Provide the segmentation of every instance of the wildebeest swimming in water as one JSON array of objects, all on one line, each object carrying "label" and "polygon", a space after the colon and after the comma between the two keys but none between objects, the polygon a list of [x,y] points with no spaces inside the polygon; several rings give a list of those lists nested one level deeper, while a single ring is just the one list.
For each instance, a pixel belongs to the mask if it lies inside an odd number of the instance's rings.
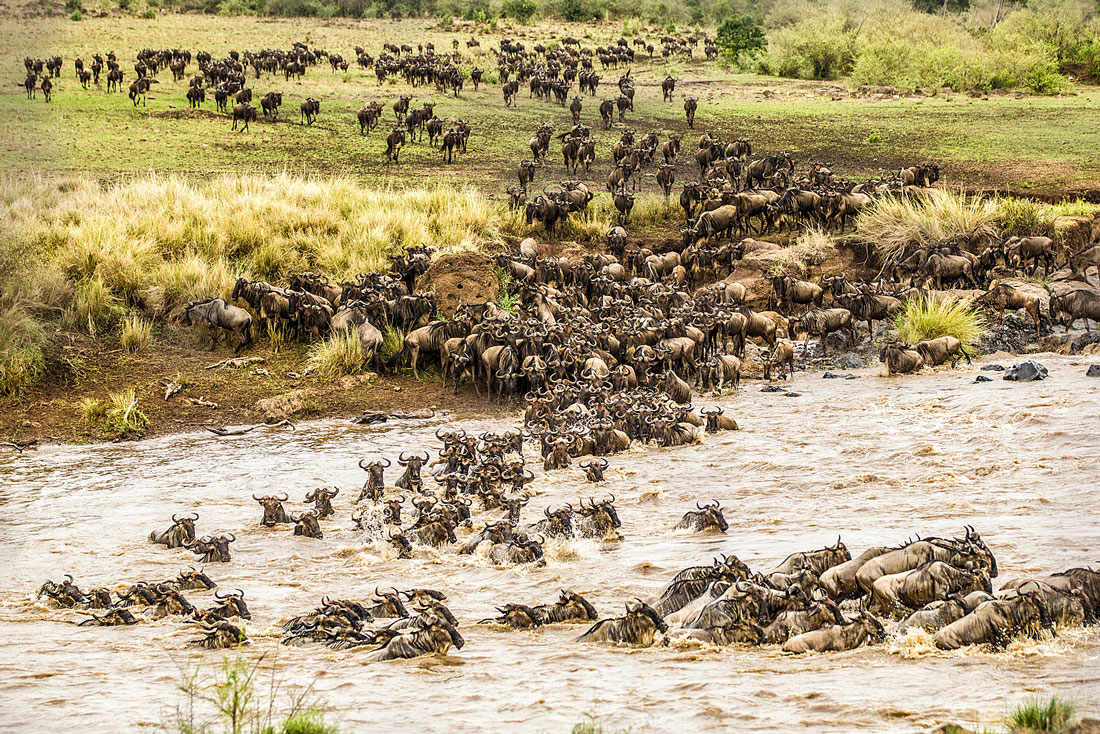
[{"label": "wildebeest swimming in water", "polygon": [[92,614],[89,618],[79,623],[79,626],[85,626],[89,625],[98,626],[122,626],[135,625],[138,621],[134,615],[128,610],[124,608],[115,608],[101,615]]},{"label": "wildebeest swimming in water", "polygon": [[439,618],[433,614],[423,615],[415,626],[403,631],[391,639],[383,646],[369,653],[366,657],[367,661],[373,662],[397,659],[408,659],[431,654],[446,654],[452,646],[460,650],[466,643],[455,626]]},{"label": "wildebeest swimming in water", "polygon": [[202,563],[208,563],[214,562],[227,563],[231,560],[229,544],[235,541],[235,536],[231,533],[223,533],[216,536],[205,536],[186,545],[192,552],[202,556]]},{"label": "wildebeest swimming in water", "polygon": [[697,502],[697,510],[687,512],[674,528],[676,530],[687,530],[698,533],[725,533],[728,529],[728,524],[718,501],[716,500],[706,505],[701,505]]},{"label": "wildebeest swimming in water", "polygon": [[479,624],[500,624],[519,629],[533,628],[544,625],[566,623],[579,623],[593,621],[599,617],[594,607],[582,596],[570,590],[562,589],[557,602],[532,607],[521,604],[509,604],[496,609],[501,613],[500,617],[482,620]]},{"label": "wildebeest swimming in water", "polygon": [[972,612],[940,629],[932,638],[938,648],[948,650],[975,644],[991,644],[995,646],[1004,646],[1015,636],[1022,633],[1037,636],[1042,629],[1050,629],[1053,625],[1046,603],[1039,592],[1026,593],[1012,592],[1007,596],[983,602]]},{"label": "wildebeest swimming in water", "polygon": [[224,649],[248,643],[248,638],[240,628],[225,620],[220,620],[212,624],[201,623],[204,633],[204,637],[193,640],[189,643],[208,649]]},{"label": "wildebeest swimming in water", "polygon": [[858,618],[849,623],[833,625],[801,634],[787,640],[782,649],[786,652],[801,653],[810,651],[823,652],[852,650],[864,644],[872,644],[884,641],[885,631],[881,624],[869,613],[863,612]]},{"label": "wildebeest swimming in water", "polygon": [[149,538],[150,542],[163,545],[169,548],[175,548],[185,546],[195,540],[195,522],[199,517],[198,513],[192,513],[182,517],[172,516],[173,525],[164,531],[158,533],[154,531],[150,533]]},{"label": "wildebeest swimming in water", "polygon": [[281,495],[267,495],[258,497],[253,493],[252,498],[260,504],[263,509],[263,516],[260,522],[261,526],[268,527],[273,527],[277,524],[288,524],[293,522],[283,507],[282,503],[288,500],[288,494],[282,492]]},{"label": "wildebeest swimming in water", "polygon": [[613,642],[645,647],[652,645],[658,633],[667,633],[668,625],[654,609],[640,600],[626,603],[626,613],[623,617],[601,620],[594,625],[576,641],[585,642]]}]

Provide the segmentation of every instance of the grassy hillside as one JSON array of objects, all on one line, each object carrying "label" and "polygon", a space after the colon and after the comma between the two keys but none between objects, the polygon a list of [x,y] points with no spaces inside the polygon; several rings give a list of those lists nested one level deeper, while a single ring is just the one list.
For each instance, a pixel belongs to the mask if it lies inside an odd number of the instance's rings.
[{"label": "grassy hillside", "polygon": [[[204,177],[232,173],[343,175],[372,186],[416,186],[459,179],[494,195],[513,182],[515,163],[527,154],[527,139],[543,120],[564,131],[572,123],[567,109],[520,94],[517,108],[504,108],[499,85],[491,82],[475,93],[469,83],[461,98],[442,97],[432,87],[413,89],[396,80],[379,87],[374,74],[354,67],[336,74],[327,67],[313,67],[300,82],[267,75],[250,82],[258,97],[268,91],[283,91],[285,102],[279,122],[257,122],[248,133],[232,133],[228,117],[215,112],[212,100],[195,112],[186,108],[186,80],[176,83],[163,71],[145,107],[134,108],[124,93],[108,95],[103,89],[82,90],[73,75],[72,58],[115,50],[131,80],[134,55],[144,47],[206,49],[219,56],[231,49],[286,47],[298,40],[352,57],[355,44],[377,53],[384,40],[432,41],[442,51],[470,32],[447,33],[430,21],[277,20],[246,17],[163,15],[151,20],[128,17],[88,18],[78,23],[53,19],[4,20],[10,31],[0,36],[0,54],[10,62],[0,96],[0,124],[8,132],[0,143],[0,167],[14,175],[85,172],[104,180],[152,171]],[[1053,196],[1095,190],[1100,176],[1100,130],[1095,126],[1100,91],[1081,86],[1070,96],[925,97],[872,99],[852,96],[842,84],[786,80],[731,72],[713,62],[660,59],[636,63],[631,73],[638,81],[635,113],[628,113],[626,124],[641,131],[685,132],[681,93],[701,98],[696,128],[729,137],[749,137],[757,151],[792,150],[800,161],[831,162],[843,176],[869,177],[929,158],[940,161],[948,181],[973,187],[1030,191]],[[398,167],[383,163],[384,137],[394,117],[389,105],[402,93],[414,94],[414,104],[433,100],[441,117],[466,119],[474,126],[468,152],[448,167],[426,142],[408,145]],[[27,100],[18,86],[22,56],[57,53],[67,60],[53,101]],[[495,81],[495,60],[487,51],[503,34],[530,42],[580,28],[502,28],[496,33],[479,32],[483,51],[465,56],[464,69],[477,64]],[[384,122],[371,136],[361,137],[353,114],[367,100],[386,103]],[[607,70],[597,97],[585,97],[582,119],[598,129],[598,99],[611,96],[619,71]],[[620,132],[596,130],[598,162],[588,179],[602,186],[610,147]],[[299,124],[298,103],[308,95],[321,101],[321,117],[311,128]],[[589,46],[619,37],[621,25],[583,26]],[[553,144],[550,165],[535,181],[541,186],[567,176]],[[670,74],[679,79],[675,103],[660,102],[659,80]],[[676,176],[682,181],[696,176],[694,165],[686,156]],[[646,190],[657,190],[652,178],[646,179]]]}]

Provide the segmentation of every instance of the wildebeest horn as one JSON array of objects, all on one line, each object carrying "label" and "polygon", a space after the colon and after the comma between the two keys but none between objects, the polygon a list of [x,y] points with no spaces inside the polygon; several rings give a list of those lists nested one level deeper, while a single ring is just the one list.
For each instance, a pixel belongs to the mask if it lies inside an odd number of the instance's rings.
[{"label": "wildebeest horn", "polygon": [[177,518],[176,514],[173,514],[172,517],[173,522],[175,523],[179,523],[182,521],[181,520]]},{"label": "wildebeest horn", "polygon": [[[261,498],[257,497],[254,493],[251,495],[253,499],[259,502],[260,500],[261,502]],[[174,516],[173,519],[175,519]]]},{"label": "wildebeest horn", "polygon": [[193,516],[187,519],[189,519],[193,521],[198,519],[200,515],[196,512],[191,512],[193,513],[189,513]]},{"label": "wildebeest horn", "polygon": [[279,494],[282,494],[282,498],[279,498],[277,494],[275,497],[278,501],[283,502],[287,501],[289,499],[289,495],[285,492]]},{"label": "wildebeest horn", "polygon": [[399,460],[398,458],[399,463],[403,465],[407,464],[408,460],[404,456],[404,452],[399,453]]},{"label": "wildebeest horn", "polygon": [[610,500],[608,501],[613,504],[616,500],[615,496],[613,494],[609,493]]},{"label": "wildebeest horn", "polygon": [[424,457],[424,461],[426,462],[430,460],[430,454],[428,451],[424,451],[425,456]]},{"label": "wildebeest horn", "polygon": [[235,540],[235,536],[234,534],[230,532],[231,533],[224,533],[220,536],[223,538],[227,538],[229,542],[234,542]]},{"label": "wildebeest horn", "polygon": [[358,463],[359,467],[365,471],[369,470],[368,469],[368,468],[363,465],[366,460],[365,459],[361,459]]}]

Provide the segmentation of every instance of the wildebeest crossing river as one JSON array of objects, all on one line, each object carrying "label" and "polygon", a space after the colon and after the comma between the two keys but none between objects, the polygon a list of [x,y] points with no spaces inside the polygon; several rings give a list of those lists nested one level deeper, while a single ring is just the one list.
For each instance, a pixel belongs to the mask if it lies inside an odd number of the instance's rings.
[{"label": "wildebeest crossing river", "polygon": [[[473,624],[506,602],[552,602],[561,587],[579,591],[606,617],[621,615],[624,601],[654,596],[678,570],[731,552],[755,570],[768,570],[791,552],[824,547],[840,536],[854,555],[871,546],[896,544],[915,534],[953,536],[973,524],[997,556],[1001,581],[1100,562],[1100,515],[1096,500],[1100,382],[1084,377],[1085,366],[1068,357],[1043,356],[1052,376],[1042,383],[972,383],[975,372],[963,370],[889,379],[865,370],[857,380],[822,380],[817,373],[796,375],[797,397],[762,393],[751,383],[736,394],[695,403],[724,406],[743,430],[710,435],[700,444],[671,449],[639,448],[610,458],[607,484],[594,489],[577,466],[536,479],[523,521],[532,521],[541,508],[608,492],[616,494],[622,542],[548,542],[545,567],[493,567],[485,557],[417,547],[411,559],[398,559],[389,546],[364,541],[350,521],[351,504],[365,478],[358,460],[438,447],[438,426],[504,431],[509,422],[449,418],[366,426],[331,421],[220,438],[202,432],[118,445],[48,447],[0,458],[0,532],[6,568],[0,583],[0,709],[5,727],[20,731],[139,731],[163,720],[176,702],[180,667],[197,655],[195,627],[173,617],[126,627],[76,627],[83,614],[52,608],[34,597],[43,580],[71,573],[83,588],[169,578],[193,563],[191,553],[147,541],[176,512],[199,512],[199,533],[234,532],[233,562],[206,566],[221,589],[244,588],[252,615],[244,654],[272,653],[288,681],[311,682],[351,731],[567,731],[584,710],[598,710],[614,725],[654,731],[722,730],[909,731],[946,721],[991,724],[1025,695],[1059,693],[1094,707],[1100,693],[1100,630],[1094,626],[1014,642],[1004,651],[939,652],[920,634],[849,652],[791,656],[773,646],[719,648],[681,641],[645,649],[576,643],[585,626],[556,625],[529,632]],[[321,597],[368,599],[376,587],[431,587],[445,592],[467,645],[444,656],[364,665],[361,652],[280,646],[281,621],[316,607]],[[254,494],[289,492],[288,508],[303,509],[305,493],[322,484],[343,487],[320,540],[292,536],[287,526],[262,528]],[[672,530],[685,511],[712,499],[720,500],[730,527],[725,535],[686,535]],[[196,604],[210,593],[187,592]]]}]

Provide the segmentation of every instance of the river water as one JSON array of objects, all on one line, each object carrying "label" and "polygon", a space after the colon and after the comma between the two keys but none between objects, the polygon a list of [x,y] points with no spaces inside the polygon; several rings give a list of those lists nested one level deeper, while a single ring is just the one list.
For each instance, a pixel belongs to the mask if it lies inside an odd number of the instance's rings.
[{"label": "river water", "polygon": [[[503,602],[549,603],[564,586],[584,594],[604,616],[618,616],[626,599],[653,596],[677,570],[732,552],[756,570],[767,570],[791,552],[819,548],[841,537],[853,553],[920,535],[961,535],[963,524],[975,525],[999,559],[1002,580],[1100,562],[1097,470],[1100,465],[1100,380],[1085,378],[1085,365],[1073,358],[1043,355],[1052,376],[1042,383],[972,383],[977,368],[890,379],[864,369],[857,380],[829,380],[798,372],[795,397],[762,393],[758,381],[715,401],[737,417],[743,429],[677,449],[642,448],[612,458],[606,489],[617,495],[623,542],[578,541],[550,547],[545,568],[503,568],[447,550],[418,550],[403,561],[351,530],[350,507],[364,479],[358,459],[439,446],[433,434],[440,425],[503,431],[511,422],[450,418],[362,427],[335,420],[300,425],[295,433],[262,431],[224,439],[200,432],[119,445],[55,446],[0,458],[0,541],[7,571],[0,576],[0,731],[151,731],[178,704],[177,680],[202,653],[188,645],[196,629],[174,618],[122,628],[75,627],[81,615],[34,602],[41,582],[71,573],[82,588],[170,578],[191,563],[191,553],[152,545],[148,533],[169,526],[172,512],[198,511],[198,532],[233,531],[233,562],[206,567],[222,588],[244,588],[251,611],[249,657],[266,653],[287,683],[312,684],[348,730],[567,732],[584,711],[598,712],[606,727],[656,731],[913,731],[946,721],[991,725],[1025,696],[1058,693],[1082,701],[1095,716],[1100,705],[1100,629],[1072,630],[1047,640],[1015,642],[1007,651],[935,652],[920,635],[846,653],[790,656],[773,647],[720,649],[683,643],[641,650],[575,643],[583,625],[516,632],[473,625]],[[315,608],[321,597],[368,599],[375,587],[437,587],[461,622],[467,646],[444,657],[364,665],[360,653],[279,646],[280,621]],[[287,491],[289,511],[302,508],[305,493],[321,484],[343,487],[323,540],[295,538],[287,527],[259,528],[260,509],[249,494]],[[593,494],[577,468],[544,477],[540,468],[524,521],[537,519],[543,506]],[[724,536],[677,535],[670,529],[696,500],[720,499],[731,528]],[[210,593],[185,592],[198,607],[210,604]]]}]

